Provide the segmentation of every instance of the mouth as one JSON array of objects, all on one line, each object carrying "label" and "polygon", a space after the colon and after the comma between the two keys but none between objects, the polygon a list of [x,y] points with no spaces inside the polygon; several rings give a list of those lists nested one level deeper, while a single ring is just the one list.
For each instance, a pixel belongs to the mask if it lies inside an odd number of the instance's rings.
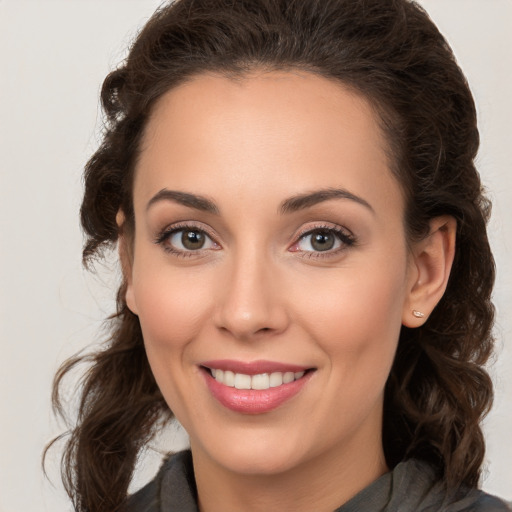
[{"label": "mouth", "polygon": [[299,393],[306,385],[316,369],[294,365],[261,361],[250,363],[245,363],[233,361],[213,361],[202,363],[200,367],[211,395],[223,406],[235,412],[247,414],[258,414],[270,411],[277,408]]},{"label": "mouth", "polygon": [[230,370],[226,370],[204,367],[216,381],[224,386],[231,387],[241,390],[265,390],[282,386],[284,384],[288,384],[300,379],[309,371],[313,371],[312,369],[295,372],[290,371],[284,372],[263,373],[252,375],[241,373],[236,373]]}]

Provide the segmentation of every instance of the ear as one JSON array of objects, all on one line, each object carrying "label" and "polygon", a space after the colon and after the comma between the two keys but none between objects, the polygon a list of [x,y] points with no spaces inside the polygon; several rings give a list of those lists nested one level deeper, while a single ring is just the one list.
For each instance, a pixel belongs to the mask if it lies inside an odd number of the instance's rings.
[{"label": "ear", "polygon": [[125,297],[125,301],[131,312],[137,315],[138,314],[133,289],[133,250],[125,232],[124,226],[126,218],[123,211],[119,210],[116,216],[116,222],[118,226],[118,230],[119,234],[118,239],[118,251],[123,277],[126,284]]},{"label": "ear", "polygon": [[408,283],[408,294],[402,314],[402,325],[409,327],[418,327],[424,324],[435,307],[442,297],[446,289],[455,253],[456,233],[457,222],[452,216],[441,216],[431,220],[429,234],[422,240],[414,244],[411,250],[410,269]]}]

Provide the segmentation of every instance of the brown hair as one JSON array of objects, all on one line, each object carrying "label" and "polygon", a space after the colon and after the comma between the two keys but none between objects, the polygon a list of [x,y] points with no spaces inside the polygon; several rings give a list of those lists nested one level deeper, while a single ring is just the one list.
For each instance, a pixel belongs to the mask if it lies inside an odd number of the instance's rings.
[{"label": "brown hair", "polygon": [[[448,487],[477,487],[485,448],[480,423],[492,403],[492,383],[483,367],[492,352],[493,307],[489,299],[494,280],[494,264],[485,229],[489,210],[474,163],[479,141],[472,95],[446,41],[420,6],[406,0],[180,0],[157,11],[136,39],[124,64],[106,77],[100,96],[107,117],[103,143],[86,165],[81,221],[87,237],[83,253],[86,264],[116,243],[120,232],[115,217],[120,208],[127,218],[123,229],[133,230],[132,181],[142,133],[156,100],[165,92],[197,74],[210,71],[236,77],[255,69],[302,69],[348,85],[368,99],[378,111],[394,162],[394,170],[406,195],[405,221],[409,239],[419,239],[427,233],[429,220],[445,213],[457,219],[457,251],[446,293],[426,323],[417,329],[402,328],[398,349],[386,389],[384,421],[384,449],[389,467],[411,456],[430,462]],[[117,297],[118,309],[112,320],[112,334],[102,351],[64,363],[54,383],[54,405],[62,412],[59,390],[64,376],[81,361],[91,364],[82,382],[78,422],[70,433],[63,459],[63,479],[78,511],[122,511],[137,455],[161,423],[172,416],[155,382],[146,357],[138,318],[127,309],[122,284]]]}]

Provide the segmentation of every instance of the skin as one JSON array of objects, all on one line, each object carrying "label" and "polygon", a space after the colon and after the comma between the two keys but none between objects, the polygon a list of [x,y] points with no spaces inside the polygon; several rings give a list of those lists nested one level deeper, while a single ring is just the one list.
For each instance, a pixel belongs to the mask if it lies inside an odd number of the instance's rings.
[{"label": "skin", "polygon": [[[383,391],[392,364],[402,323],[412,328],[424,322],[443,293],[453,258],[455,223],[451,218],[434,219],[429,237],[412,247],[407,244],[404,232],[404,198],[399,184],[391,173],[384,138],[368,101],[325,78],[302,72],[257,72],[237,81],[214,75],[201,75],[161,97],[147,125],[134,181],[135,236],[131,244],[121,240],[121,255],[128,284],[126,298],[129,308],[139,316],[151,369],[168,404],[190,436],[201,511],[334,510],[387,471],[381,440]],[[198,363],[212,359],[267,360],[302,365],[316,369],[300,392],[275,410],[251,416],[227,409],[210,394]],[[327,189],[342,189],[368,203],[345,197],[331,198],[286,214],[281,207],[289,198]],[[334,250],[315,251],[305,231],[335,228],[354,238],[352,245],[337,240]],[[208,237],[204,248],[190,251],[179,245],[181,234],[163,237],[161,232],[173,227],[204,231]],[[215,204],[217,212],[205,211],[157,194],[164,189],[203,196]],[[412,308],[425,312],[423,320],[413,317]]]}]

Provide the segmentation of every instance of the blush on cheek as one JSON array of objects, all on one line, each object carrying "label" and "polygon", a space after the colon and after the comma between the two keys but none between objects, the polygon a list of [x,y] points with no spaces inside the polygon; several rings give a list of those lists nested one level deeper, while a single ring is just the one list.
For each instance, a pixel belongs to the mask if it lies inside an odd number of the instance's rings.
[{"label": "blush on cheek", "polygon": [[345,358],[349,356],[357,358],[363,355],[377,361],[381,359],[385,367],[394,356],[401,326],[401,315],[404,290],[399,281],[390,277],[384,279],[380,278],[347,280],[338,286],[322,287],[322,294],[309,297],[305,307],[315,312],[303,317],[314,319],[308,328],[314,332],[315,339],[321,340],[327,351]]},{"label": "blush on cheek", "polygon": [[177,345],[185,343],[195,335],[201,327],[207,304],[204,294],[186,287],[181,287],[175,282],[167,285],[161,280],[154,281],[149,278],[134,284],[134,293],[136,297],[139,317],[143,332],[147,338],[159,343]]}]

